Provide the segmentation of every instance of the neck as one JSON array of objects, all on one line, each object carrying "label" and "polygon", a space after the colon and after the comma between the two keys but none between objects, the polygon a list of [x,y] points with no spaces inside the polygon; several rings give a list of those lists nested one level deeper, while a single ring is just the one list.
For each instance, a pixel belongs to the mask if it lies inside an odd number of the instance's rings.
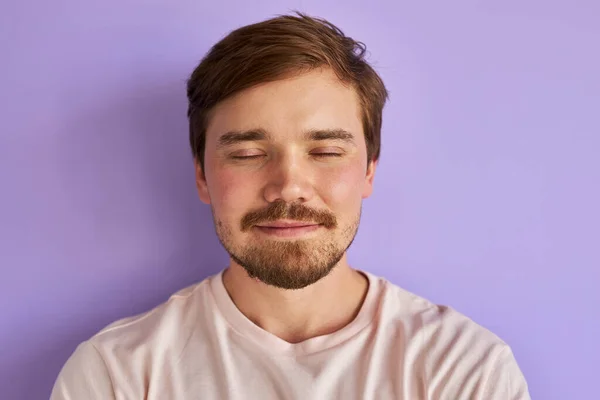
[{"label": "neck", "polygon": [[305,288],[297,290],[286,290],[267,285],[260,281],[249,277],[243,267],[232,261],[229,268],[223,272],[223,283],[232,300],[240,311],[256,325],[290,343],[297,343],[315,337],[335,332],[350,323],[356,316],[362,305],[368,289],[368,280],[364,275],[348,266],[345,254],[342,259],[326,277]]}]

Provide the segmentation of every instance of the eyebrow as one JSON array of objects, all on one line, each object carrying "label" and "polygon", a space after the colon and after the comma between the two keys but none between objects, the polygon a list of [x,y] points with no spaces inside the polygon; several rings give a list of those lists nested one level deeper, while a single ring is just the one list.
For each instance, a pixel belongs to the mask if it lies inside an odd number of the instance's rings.
[{"label": "eyebrow", "polygon": [[265,130],[261,129],[252,129],[254,130],[242,131],[231,131],[226,133],[219,137],[217,145],[217,148],[227,147],[238,143],[254,141],[258,141],[269,140],[271,137]]},{"label": "eyebrow", "polygon": [[[272,139],[272,136],[266,131],[262,129],[251,129],[253,130],[241,131],[231,131],[224,134],[219,137],[217,145],[217,148],[221,148],[244,142],[261,141],[268,141]],[[349,144],[356,145],[355,138],[353,134],[343,129],[313,129],[304,133],[304,140],[309,141],[339,140]]]},{"label": "eyebrow", "polygon": [[319,129],[315,130],[311,130],[305,133],[305,140],[312,141],[333,140],[337,140],[345,142],[351,144],[355,144],[355,139],[353,134],[345,130],[341,129],[328,129],[324,130]]}]

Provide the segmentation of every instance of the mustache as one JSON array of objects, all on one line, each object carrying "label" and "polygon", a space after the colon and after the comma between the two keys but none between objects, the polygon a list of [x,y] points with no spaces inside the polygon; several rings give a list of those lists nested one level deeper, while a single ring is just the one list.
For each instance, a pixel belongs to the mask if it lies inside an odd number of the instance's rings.
[{"label": "mustache", "polygon": [[281,219],[289,219],[297,221],[308,222],[320,224],[329,229],[337,228],[337,218],[331,213],[324,210],[317,210],[310,208],[298,203],[291,203],[289,204],[282,200],[278,200],[270,204],[266,208],[249,212],[242,218],[241,225],[241,229],[243,232],[248,230],[259,223],[275,221]]}]

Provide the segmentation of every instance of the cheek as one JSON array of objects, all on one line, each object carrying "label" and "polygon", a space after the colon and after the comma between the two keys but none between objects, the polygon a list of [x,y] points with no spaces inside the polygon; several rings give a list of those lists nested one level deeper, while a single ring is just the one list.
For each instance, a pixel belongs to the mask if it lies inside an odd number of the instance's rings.
[{"label": "cheek", "polygon": [[209,188],[211,196],[211,200],[214,209],[220,219],[228,220],[230,218],[236,218],[239,214],[245,210],[243,200],[253,198],[248,191],[251,186],[249,179],[241,179],[239,175],[229,172],[226,170],[222,170],[218,173],[213,175],[213,178]]},{"label": "cheek", "polygon": [[354,207],[355,203],[360,204],[361,199],[362,187],[365,177],[358,168],[349,168],[345,167],[335,171],[330,171],[324,181],[323,191],[327,197],[326,202],[330,203],[332,207]]}]

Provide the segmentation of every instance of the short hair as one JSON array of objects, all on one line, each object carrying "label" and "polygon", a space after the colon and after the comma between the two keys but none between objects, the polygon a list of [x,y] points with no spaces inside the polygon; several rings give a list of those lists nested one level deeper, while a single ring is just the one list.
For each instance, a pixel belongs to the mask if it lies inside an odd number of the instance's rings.
[{"label": "short hair", "polygon": [[219,103],[235,94],[259,84],[278,80],[320,68],[330,68],[343,83],[348,84],[356,90],[360,102],[362,123],[369,161],[377,161],[380,156],[382,113],[388,94],[382,79],[365,60],[366,46],[345,35],[340,29],[328,21],[297,12],[293,15],[284,15],[236,29],[213,46],[193,72],[187,83],[189,130],[190,145],[194,157],[204,172],[204,157],[209,113]]}]

